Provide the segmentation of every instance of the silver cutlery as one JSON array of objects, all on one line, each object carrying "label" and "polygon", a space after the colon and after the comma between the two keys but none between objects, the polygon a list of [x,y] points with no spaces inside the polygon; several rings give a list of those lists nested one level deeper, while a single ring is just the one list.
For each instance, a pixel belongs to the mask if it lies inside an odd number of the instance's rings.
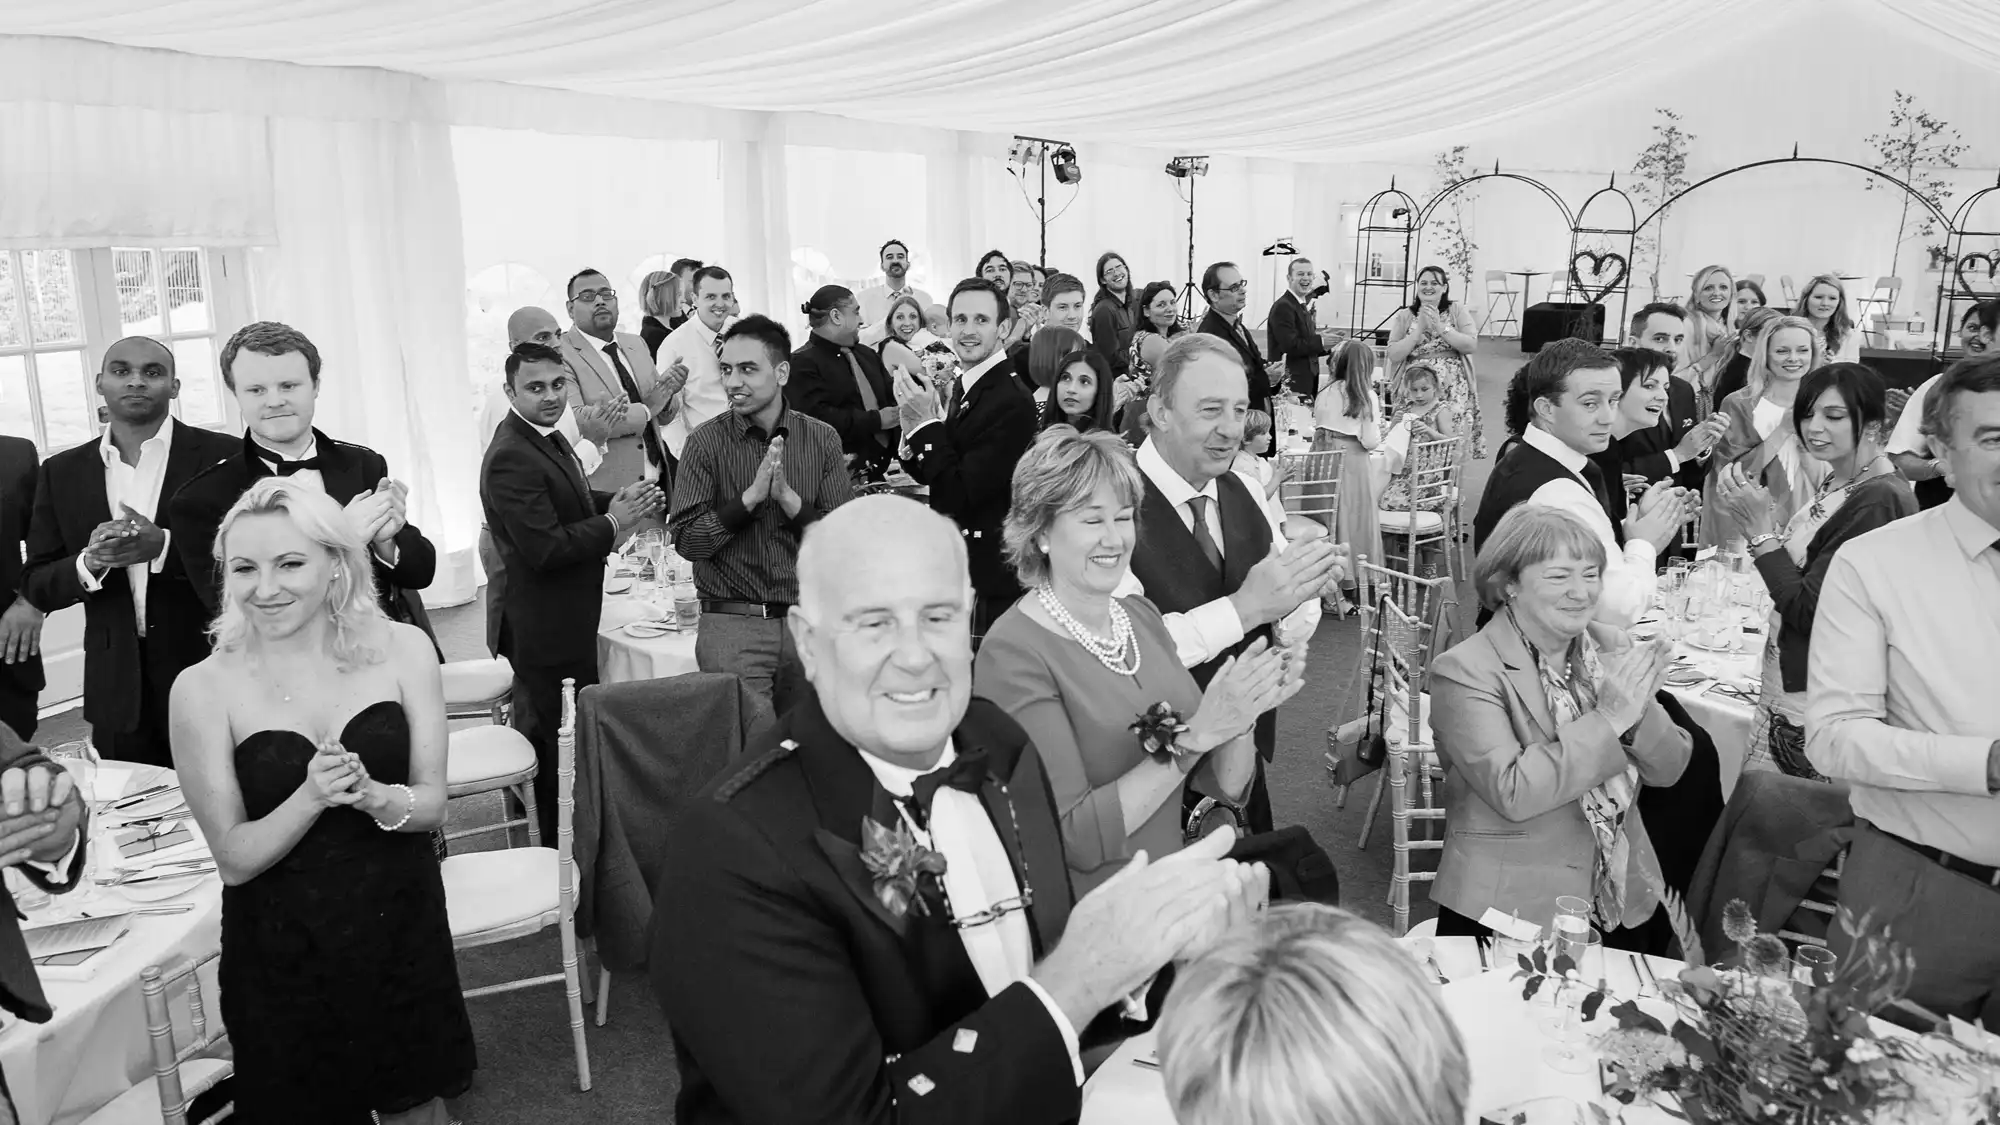
[{"label": "silver cutlery", "polygon": [[87,912],[80,912],[79,917],[87,919],[97,919],[135,915],[175,915],[189,912],[194,909],[194,904],[187,903],[136,907],[107,914],[94,914]]},{"label": "silver cutlery", "polygon": [[1140,1057],[1133,1057],[1132,1064],[1141,1068],[1158,1072],[1161,1068],[1160,1063],[1153,1059]]},{"label": "silver cutlery", "polygon": [[1435,976],[1437,982],[1440,986],[1449,984],[1450,980],[1442,971],[1433,953],[1426,958],[1428,964]]},{"label": "silver cutlery", "polygon": [[101,878],[94,881],[100,886],[117,886],[130,883],[169,878],[177,878],[214,872],[216,868],[212,857],[164,862],[122,872],[112,878]]},{"label": "silver cutlery", "polygon": [[167,792],[179,791],[180,787],[176,784],[163,784],[150,787],[106,803],[104,807],[108,810],[116,810],[138,804]]}]

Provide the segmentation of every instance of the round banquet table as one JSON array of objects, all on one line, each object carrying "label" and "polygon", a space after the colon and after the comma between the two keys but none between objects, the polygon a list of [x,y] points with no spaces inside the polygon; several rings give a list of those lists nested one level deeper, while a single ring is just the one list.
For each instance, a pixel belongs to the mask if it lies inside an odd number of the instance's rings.
[{"label": "round banquet table", "polygon": [[597,648],[600,683],[614,683],[671,677],[697,671],[694,631],[671,632],[655,637],[636,637],[624,631],[624,626],[631,622],[672,616],[671,600],[642,601],[626,593],[605,595],[602,605]]},{"label": "round banquet table", "polygon": [[[187,890],[163,901],[152,892],[142,901],[130,900],[115,887],[101,887],[93,900],[80,906],[68,895],[30,914],[25,926],[80,910],[91,916],[147,907],[190,906],[186,913],[130,916],[127,931],[102,957],[102,962],[89,980],[43,980],[54,1015],[48,1023],[36,1025],[7,1015],[0,1031],[0,1061],[22,1125],[68,1125],[79,1122],[133,1086],[154,1081],[151,1054],[139,985],[141,972],[149,965],[173,966],[211,954],[220,948],[221,882],[211,873],[183,881]],[[173,771],[158,767],[108,761],[100,766],[96,786],[106,800],[176,780]],[[201,993],[207,1019],[220,1025],[219,995],[212,964],[203,970]],[[178,1044],[187,1042],[185,987],[169,997]],[[207,851],[197,836],[195,843],[160,852],[163,859]]]},{"label": "round banquet table", "polygon": [[[1676,663],[1666,688],[1710,735],[1717,747],[1724,798],[1731,794],[1745,764],[1755,706],[1761,687],[1763,651],[1769,625],[1768,618],[1747,619],[1747,611],[1737,609],[1738,619],[1743,621],[1743,639],[1732,652],[1706,651],[1685,634],[1674,646]],[[1632,632],[1636,639],[1646,639],[1658,634],[1664,612],[1657,606],[1641,615]],[[1746,579],[1761,589],[1761,579],[1753,569]]]}]

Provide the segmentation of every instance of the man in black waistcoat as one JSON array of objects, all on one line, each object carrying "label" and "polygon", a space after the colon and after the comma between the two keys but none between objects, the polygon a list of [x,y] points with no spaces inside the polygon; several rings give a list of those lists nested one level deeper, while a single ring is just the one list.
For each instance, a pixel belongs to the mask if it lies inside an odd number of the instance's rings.
[{"label": "man in black waistcoat", "polygon": [[[1273,627],[1341,576],[1338,550],[1320,539],[1287,547],[1284,524],[1265,502],[1260,488],[1230,470],[1240,445],[1251,392],[1241,359],[1228,341],[1196,332],[1175,338],[1157,366],[1148,407],[1152,433],[1136,456],[1145,482],[1130,577],[1118,594],[1144,593],[1162,612],[1183,662],[1204,689],[1224,661],[1260,639],[1296,648],[1298,674],[1303,674],[1303,637],[1284,636]],[[1241,816],[1251,831],[1271,831],[1273,819],[1261,765]],[[1261,760],[1269,762],[1275,750],[1275,711],[1259,717],[1254,733]]]}]

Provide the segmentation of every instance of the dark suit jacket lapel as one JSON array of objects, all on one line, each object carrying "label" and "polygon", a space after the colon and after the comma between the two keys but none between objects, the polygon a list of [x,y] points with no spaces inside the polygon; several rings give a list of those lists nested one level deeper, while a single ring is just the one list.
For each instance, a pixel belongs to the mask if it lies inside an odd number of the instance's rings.
[{"label": "dark suit jacket lapel", "polygon": [[954,734],[961,752],[983,749],[988,758],[988,775],[978,795],[1009,857],[1018,881],[1031,888],[1033,897],[1028,914],[1036,957],[1046,956],[1060,938],[1073,900],[1058,827],[1046,798],[1044,779],[1038,757],[1024,753],[1026,742],[995,738],[969,714]]},{"label": "dark suit jacket lapel", "polygon": [[358,495],[373,488],[377,481],[363,480],[361,460],[352,447],[333,441],[315,428],[314,432],[317,454],[321,460],[320,473],[325,490],[330,497],[344,505]]},{"label": "dark suit jacket lapel", "polygon": [[575,491],[585,509],[594,513],[595,504],[582,473],[581,464],[573,461],[567,464],[549,441],[536,431],[532,425],[511,409],[507,414],[504,424],[512,428],[516,436],[528,447],[538,452]]},{"label": "dark suit jacket lapel", "polygon": [[900,937],[908,938],[911,923],[907,914],[900,917],[888,911],[874,892],[873,879],[861,857],[862,821],[867,818],[892,829],[901,822],[893,800],[879,784],[859,753],[832,728],[815,698],[808,698],[792,711],[787,718],[789,736],[797,747],[795,752],[812,797],[818,823],[815,840],[849,891],[869,912]]}]

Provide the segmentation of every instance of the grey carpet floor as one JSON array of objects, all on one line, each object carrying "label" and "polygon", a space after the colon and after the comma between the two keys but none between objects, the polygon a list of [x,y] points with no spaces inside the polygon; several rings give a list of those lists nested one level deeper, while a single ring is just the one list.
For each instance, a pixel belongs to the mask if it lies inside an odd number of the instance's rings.
[{"label": "grey carpet floor", "polygon": [[[478,1045],[479,1070],[473,1089],[453,1106],[468,1125],[510,1125],[588,1121],[596,1125],[661,1125],[672,1120],[672,1102],[678,1085],[670,1036],[647,981],[638,975],[614,976],[608,1025],[586,1029],[593,1089],[578,1092],[563,994],[560,986],[544,986],[468,1002]],[[1278,753],[1267,775],[1277,824],[1304,824],[1331,856],[1340,872],[1344,906],[1387,926],[1391,916],[1386,900],[1392,871],[1386,807],[1365,850],[1355,839],[1377,785],[1372,778],[1355,787],[1343,808],[1337,808],[1322,771],[1327,729],[1351,715],[1362,648],[1356,620],[1323,620],[1311,648],[1307,689],[1280,710]],[[560,947],[555,930],[519,942],[465,951],[458,956],[462,985],[467,988],[560,970]],[[1497,448],[1503,433],[1499,415],[1502,388],[1523,359],[1514,343],[1483,340],[1476,356],[1489,450]],[[485,656],[483,600],[432,614],[447,659]],[[87,736],[79,710],[46,717],[36,739],[46,744]],[[454,825],[490,822],[497,817],[498,799],[485,797],[462,800],[451,809]],[[1491,465],[1491,459],[1471,462],[1466,478],[1468,520]],[[1421,885],[1413,895],[1413,922],[1433,914]]]}]

